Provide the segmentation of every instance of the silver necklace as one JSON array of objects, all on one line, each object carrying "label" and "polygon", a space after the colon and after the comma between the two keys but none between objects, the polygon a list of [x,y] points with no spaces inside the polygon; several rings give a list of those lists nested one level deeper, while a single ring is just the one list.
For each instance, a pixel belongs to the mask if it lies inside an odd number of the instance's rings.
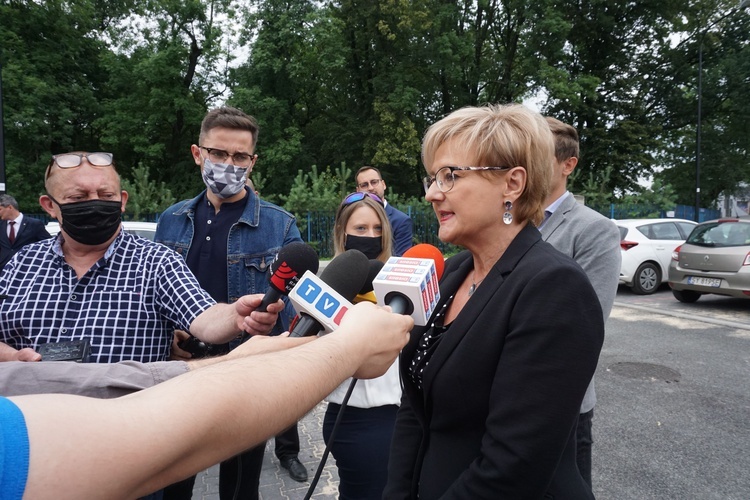
[{"label": "silver necklace", "polygon": [[474,271],[472,271],[472,283],[469,289],[468,294],[469,297],[472,296],[476,289],[486,277],[486,276],[477,282],[474,282]]}]

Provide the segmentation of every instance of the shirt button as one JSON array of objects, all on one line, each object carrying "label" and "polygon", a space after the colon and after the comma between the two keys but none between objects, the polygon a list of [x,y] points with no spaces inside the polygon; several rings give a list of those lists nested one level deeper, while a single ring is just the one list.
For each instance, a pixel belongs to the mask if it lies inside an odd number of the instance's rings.
[{"label": "shirt button", "polygon": [[67,332],[67,328],[61,328],[61,333],[65,333]]},{"label": "shirt button", "polygon": [[208,219],[207,224],[211,224],[212,222],[213,221],[209,220]]},{"label": "shirt button", "polygon": [[71,296],[71,300],[76,300],[77,298],[78,297],[74,294],[72,295]]},{"label": "shirt button", "polygon": [[209,237],[208,235],[206,238],[206,241],[210,241],[211,239],[210,235]]}]

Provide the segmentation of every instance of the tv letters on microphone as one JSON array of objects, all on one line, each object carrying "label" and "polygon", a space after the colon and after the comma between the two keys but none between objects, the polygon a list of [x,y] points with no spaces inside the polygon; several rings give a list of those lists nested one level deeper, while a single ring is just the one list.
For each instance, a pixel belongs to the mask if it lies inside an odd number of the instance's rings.
[{"label": "tv letters on microphone", "polygon": [[297,313],[307,313],[322,324],[324,328],[323,333],[329,333],[339,326],[344,315],[352,305],[352,304],[313,273],[308,270],[289,294],[289,298]]}]

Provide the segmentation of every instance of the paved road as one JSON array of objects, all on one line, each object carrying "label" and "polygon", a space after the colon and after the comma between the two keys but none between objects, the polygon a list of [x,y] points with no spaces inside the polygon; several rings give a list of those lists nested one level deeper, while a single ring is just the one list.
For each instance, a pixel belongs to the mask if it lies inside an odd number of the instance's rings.
[{"label": "paved road", "polygon": [[694,304],[675,305],[668,301],[672,296],[668,290],[649,297],[627,296],[621,292],[607,326],[607,334],[597,373],[598,404],[595,411],[594,436],[594,482],[597,498],[622,500],[677,499],[747,500],[750,496],[750,380],[750,300],[725,299],[724,303],[704,297]]},{"label": "paved road", "polygon": [[[596,497],[601,500],[699,499],[748,500],[750,494],[750,300],[705,296],[693,304],[680,304],[666,287],[651,296],[638,296],[621,286],[607,329],[607,334],[597,373],[598,406],[595,412],[594,481]],[[260,489],[262,499],[303,499],[309,485],[294,482],[278,464],[270,444],[267,448]],[[311,480],[324,449],[321,430],[324,407],[322,403],[300,422],[301,460],[307,467]],[[218,500],[218,467],[213,467],[198,477],[193,500]],[[337,476],[333,458],[329,459],[312,499],[337,499]]]},{"label": "paved road", "polygon": [[620,285],[615,304],[640,310],[660,313],[686,319],[700,319],[711,324],[733,327],[738,324],[742,326],[750,325],[750,299],[745,299],[713,295],[703,295],[697,302],[689,304],[682,303],[675,299],[667,285],[663,285],[654,295],[634,295],[627,286]]}]

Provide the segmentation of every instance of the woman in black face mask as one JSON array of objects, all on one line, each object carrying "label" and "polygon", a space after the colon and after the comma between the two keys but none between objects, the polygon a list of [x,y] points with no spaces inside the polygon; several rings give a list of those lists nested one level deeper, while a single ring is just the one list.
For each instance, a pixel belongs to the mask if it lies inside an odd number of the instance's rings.
[{"label": "woman in black face mask", "polygon": [[[326,398],[328,404],[324,421],[323,435],[335,458],[340,480],[339,485],[339,500],[357,499],[362,500],[381,498],[386,479],[390,442],[401,397],[397,361],[383,376],[370,380],[358,380],[350,397],[336,433],[334,442],[330,442],[331,432],[351,380],[347,380]],[[381,200],[375,195],[358,191],[347,196],[337,210],[333,236],[336,255],[350,249],[359,250],[372,260],[387,261],[392,252],[392,231]],[[371,300],[366,296],[357,296],[361,300]]]},{"label": "woman in black face mask", "polygon": [[334,251],[337,256],[347,250],[354,249],[361,251],[370,259],[375,259],[385,262],[392,255],[392,233],[388,219],[384,209],[382,200],[374,194],[363,192],[357,192],[349,195],[343,200],[336,213],[333,238],[334,242]]}]

